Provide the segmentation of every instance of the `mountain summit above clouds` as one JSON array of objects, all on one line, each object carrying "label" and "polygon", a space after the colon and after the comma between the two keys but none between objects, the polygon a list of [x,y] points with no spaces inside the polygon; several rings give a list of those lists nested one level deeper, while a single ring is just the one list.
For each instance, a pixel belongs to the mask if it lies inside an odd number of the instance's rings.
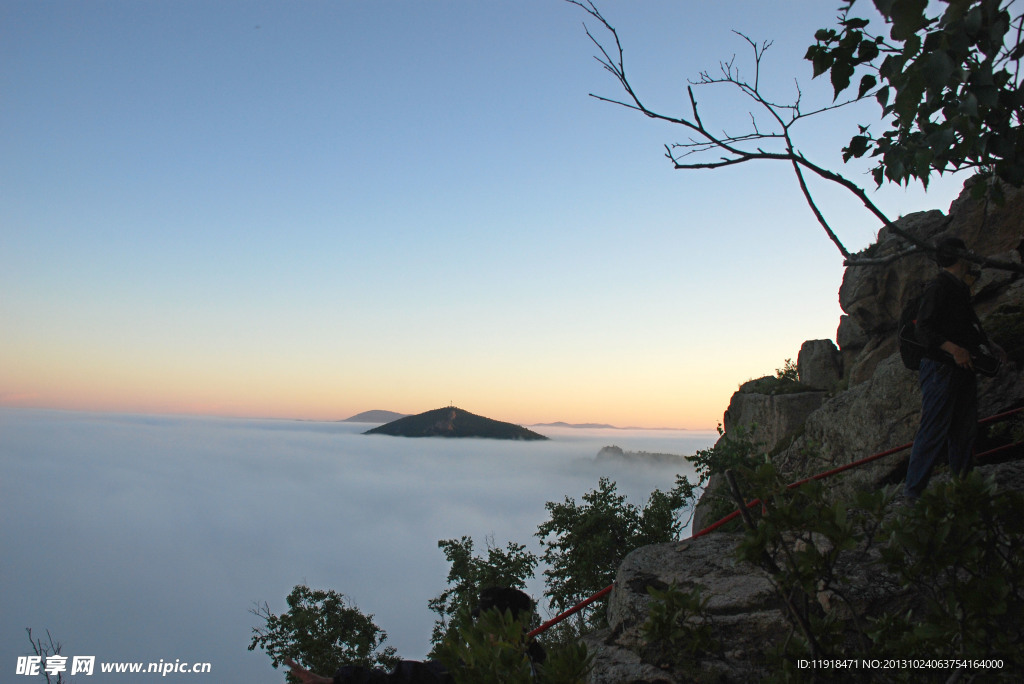
[{"label": "mountain summit above clouds", "polygon": [[517,425],[483,417],[453,406],[449,406],[410,416],[403,417],[368,431],[363,434],[378,434],[408,437],[471,437],[513,440],[545,440],[549,438]]},{"label": "mountain summit above clouds", "polygon": [[385,410],[371,410],[365,411],[338,422],[356,422],[384,424],[409,415]]}]

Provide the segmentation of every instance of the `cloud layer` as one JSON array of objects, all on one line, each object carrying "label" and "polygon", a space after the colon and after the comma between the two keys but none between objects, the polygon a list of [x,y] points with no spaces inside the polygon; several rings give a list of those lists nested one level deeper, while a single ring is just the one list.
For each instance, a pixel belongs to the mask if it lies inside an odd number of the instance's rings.
[{"label": "cloud layer", "polygon": [[[23,628],[48,629],[64,644],[64,655],[95,655],[98,661],[209,661],[216,676],[234,681],[277,681],[265,655],[245,651],[256,618],[247,612],[255,602],[267,601],[274,612],[285,610],[284,597],[298,583],[340,591],[376,620],[403,657],[420,658],[427,652],[433,617],[425,603],[442,591],[448,569],[436,541],[470,534],[481,549],[489,535],[500,547],[513,540],[537,552],[536,527],[547,518],[543,503],[582,496],[607,474],[635,504],[643,504],[653,487],[670,488],[675,468],[595,462],[599,448],[614,443],[626,449],[685,454],[712,443],[714,433],[701,432],[544,429],[552,441],[537,443],[426,439],[417,440],[357,434],[368,426],[356,424],[73,413],[4,409],[0,411],[0,544],[6,560],[0,567],[0,667],[10,670],[29,647]],[[543,587],[538,581],[530,590],[539,599]]]}]

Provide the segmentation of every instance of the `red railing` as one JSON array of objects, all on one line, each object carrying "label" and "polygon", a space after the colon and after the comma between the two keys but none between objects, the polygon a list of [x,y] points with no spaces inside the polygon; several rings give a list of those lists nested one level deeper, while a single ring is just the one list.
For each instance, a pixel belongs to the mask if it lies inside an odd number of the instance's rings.
[{"label": "red railing", "polygon": [[[905,444],[812,476],[787,485],[789,490],[813,480],[819,480],[900,452],[910,448],[914,442]],[[551,627],[579,612],[596,601],[610,594],[614,587],[614,583],[544,623],[529,633],[528,637],[532,638],[544,632]],[[730,522],[740,515],[740,511],[736,510],[701,530],[691,535],[690,539],[701,537]],[[997,422],[1024,412],[1024,406],[979,420],[978,426]],[[1022,446],[1024,442],[1019,442],[1002,446],[974,455],[975,460],[980,460],[998,453]],[[746,503],[746,508],[751,508],[761,503],[759,498]]]}]

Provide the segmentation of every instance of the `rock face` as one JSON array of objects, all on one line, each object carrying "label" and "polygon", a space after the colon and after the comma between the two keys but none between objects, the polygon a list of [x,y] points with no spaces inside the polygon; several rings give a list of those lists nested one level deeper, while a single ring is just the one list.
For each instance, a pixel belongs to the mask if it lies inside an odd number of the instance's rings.
[{"label": "rock face", "polygon": [[[788,479],[797,480],[913,441],[921,406],[916,373],[902,366],[895,340],[895,327],[905,302],[920,292],[938,270],[931,258],[918,254],[879,267],[848,267],[838,296],[843,310],[835,340],[813,340],[802,345],[798,359],[799,387],[775,394],[756,391],[766,379],[745,384],[734,394],[724,416],[724,440],[737,433],[758,443]],[[734,560],[735,538],[716,533],[698,539],[638,549],[624,560],[608,608],[610,629],[589,639],[597,660],[591,684],[648,684],[693,681],[758,681],[763,675],[765,648],[787,634],[790,628],[763,572]],[[640,628],[647,618],[650,599],[646,587],[665,588],[674,582],[683,587],[705,585],[715,626],[731,650],[702,662],[702,674],[662,668],[644,642]],[[986,269],[975,287],[975,306],[990,337],[1009,351],[1011,360],[997,377],[979,381],[979,414],[984,417],[1024,405],[1024,277],[1017,273]],[[908,215],[897,224],[923,240],[933,241],[946,236],[960,236],[973,251],[986,256],[1020,264],[1024,247],[1024,191],[1009,191],[1004,205],[987,208],[971,199],[966,189],[945,214],[937,211]],[[839,488],[872,488],[903,480],[908,452],[900,452],[834,478]],[[693,530],[700,530],[712,523],[710,501],[721,497],[725,479],[714,475],[694,513]],[[873,257],[887,257],[900,251],[898,238],[883,229],[876,244],[866,251]],[[1002,469],[999,480],[1019,489],[1024,481],[1024,461],[986,467]],[[979,439],[979,451],[989,447],[983,434]],[[885,596],[863,598],[885,602]]]},{"label": "rock face", "polygon": [[[864,266],[847,268],[839,293],[839,305],[862,332],[869,336],[868,341],[858,334],[840,336],[839,346],[844,352],[871,348],[871,354],[860,353],[855,372],[849,373],[851,385],[868,380],[878,362],[892,353],[893,347],[882,343],[880,339],[891,340],[904,303],[918,294],[938,270],[929,255],[917,254],[902,258],[887,267]],[[934,242],[944,237],[960,237],[975,253],[1020,264],[1024,242],[1024,191],[1008,191],[1005,204],[998,206],[972,200],[966,188],[959,198],[952,203],[948,216],[938,211],[921,212],[905,216],[895,222],[899,227],[928,242]],[[979,314],[985,314],[988,303],[1019,278],[1017,274],[987,269],[975,289]],[[890,230],[883,228],[876,243],[865,251],[870,256],[880,259],[900,252],[900,241]]]},{"label": "rock face", "polygon": [[[595,665],[589,680],[590,684],[682,684],[686,682],[758,682],[770,674],[766,653],[786,639],[791,630],[785,607],[764,570],[736,559],[735,548],[740,534],[717,532],[696,539],[644,547],[629,554],[620,566],[608,606],[609,627],[586,638],[588,649],[595,654]],[[719,649],[701,653],[699,659],[669,664],[658,658],[643,637],[642,628],[650,616],[652,600],[647,588],[662,590],[673,585],[686,590],[699,586],[703,595],[709,597],[706,610],[711,627],[710,640],[721,644]],[[877,548],[863,556],[855,553],[841,558],[836,571],[863,590],[850,597],[858,614],[877,616],[896,600],[904,599],[906,590],[877,576]],[[1003,489],[1024,492],[1024,460],[979,468],[983,474],[991,474]],[[830,596],[819,594],[818,599],[826,610],[844,610],[839,601],[829,604]],[[897,514],[900,504],[891,504],[888,515]]]},{"label": "rock face", "polygon": [[650,598],[648,587],[664,589],[674,584],[681,587],[703,586],[706,595],[711,597],[707,609],[714,617],[717,629],[729,635],[730,650],[714,669],[738,681],[747,672],[759,672],[759,665],[748,660],[753,644],[766,644],[789,629],[768,578],[754,566],[735,560],[734,550],[738,534],[713,534],[696,540],[643,547],[628,555],[621,565],[608,606],[609,629],[588,638],[588,649],[597,654],[590,684],[651,683],[686,681],[674,673],[643,659],[646,643],[640,631],[649,613]]},{"label": "rock face", "polygon": [[[784,475],[796,480],[811,474],[808,470],[823,471],[912,441],[917,428],[921,402],[915,373],[904,368],[897,353],[882,361],[870,379],[830,398],[805,420],[803,433],[776,457],[776,463]],[[880,483],[902,474],[906,455],[878,461],[858,469],[848,476]],[[808,464],[808,455],[812,451],[816,460]]]},{"label": "rock face", "polygon": [[779,444],[791,437],[801,430],[806,419],[827,397],[827,391],[811,391],[786,394],[764,394],[750,391],[745,384],[733,396],[723,418],[723,424],[726,434],[742,428],[750,439],[761,443],[766,451],[770,452]]},{"label": "rock face", "polygon": [[801,347],[798,357],[798,374],[800,383],[811,388],[831,391],[838,385],[842,378],[842,358],[839,350],[831,339],[806,341]]}]

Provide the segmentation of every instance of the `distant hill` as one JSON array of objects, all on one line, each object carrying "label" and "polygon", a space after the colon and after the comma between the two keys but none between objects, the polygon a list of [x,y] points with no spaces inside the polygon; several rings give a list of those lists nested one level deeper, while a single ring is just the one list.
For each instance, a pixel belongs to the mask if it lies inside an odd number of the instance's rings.
[{"label": "distant hill", "polygon": [[546,440],[546,437],[520,426],[483,417],[455,407],[446,407],[415,415],[403,417],[381,426],[367,431],[363,434],[379,434],[408,437],[471,437],[512,440]]},{"label": "distant hill", "polygon": [[351,422],[374,423],[381,424],[393,421],[408,415],[406,414],[383,410],[372,410],[363,412],[351,417],[337,422]]},{"label": "distant hill", "polygon": [[626,430],[656,430],[660,431],[671,430],[678,430],[682,431],[686,428],[656,428],[634,427],[620,427],[608,424],[587,423],[575,424],[559,421],[560,422],[533,424],[531,427],[553,427],[564,428],[587,429],[603,429]]},{"label": "distant hill", "polygon": [[599,461],[643,462],[651,464],[670,464],[677,463],[682,464],[686,460],[684,456],[672,454],[641,451],[626,451],[619,447],[613,445],[603,447],[598,453],[594,460]]}]

